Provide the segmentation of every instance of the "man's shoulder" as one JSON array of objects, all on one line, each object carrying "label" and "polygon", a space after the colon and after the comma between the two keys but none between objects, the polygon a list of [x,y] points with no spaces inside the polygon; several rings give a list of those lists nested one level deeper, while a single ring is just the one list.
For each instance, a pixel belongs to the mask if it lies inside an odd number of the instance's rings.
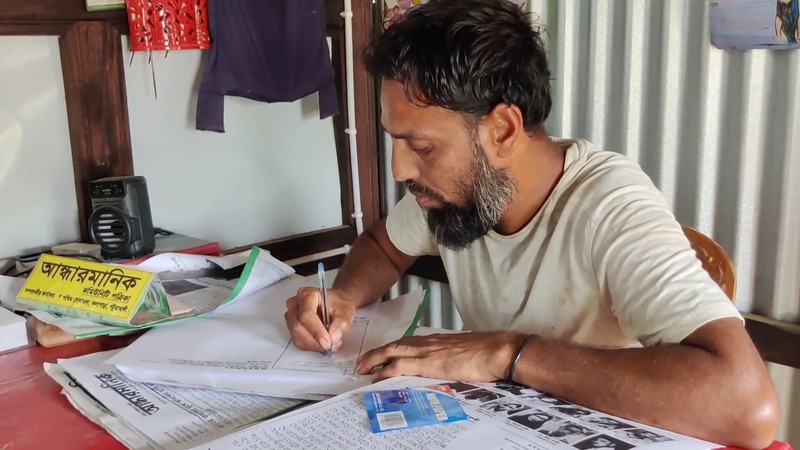
[{"label": "man's shoulder", "polygon": [[649,177],[635,161],[620,153],[599,148],[587,141],[578,140],[567,150],[567,160],[565,167],[565,175],[574,177],[576,181],[601,183],[614,185],[634,182],[652,185]]},{"label": "man's shoulder", "polygon": [[607,207],[624,202],[645,198],[664,202],[663,197],[651,179],[637,163],[621,153],[600,149],[585,141],[578,141],[568,149],[567,160],[565,164],[563,192],[570,196],[570,201],[579,204],[581,208],[596,214]]}]

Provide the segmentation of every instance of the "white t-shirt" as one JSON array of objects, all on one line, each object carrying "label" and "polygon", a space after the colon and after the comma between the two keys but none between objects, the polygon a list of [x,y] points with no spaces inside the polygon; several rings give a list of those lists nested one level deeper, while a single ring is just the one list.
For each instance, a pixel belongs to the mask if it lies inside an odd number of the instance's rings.
[{"label": "white t-shirt", "polygon": [[726,295],[704,270],[661,194],[637,164],[620,154],[595,150],[588,141],[558,141],[567,147],[563,175],[552,193],[529,223],[514,235],[501,235],[493,230],[460,252],[438,246],[429,230],[424,212],[409,193],[390,212],[386,225],[389,238],[400,251],[411,256],[440,255],[447,273],[454,302],[467,330],[478,331],[512,330],[599,347],[626,347],[680,342],[699,327],[715,319],[741,316]]}]

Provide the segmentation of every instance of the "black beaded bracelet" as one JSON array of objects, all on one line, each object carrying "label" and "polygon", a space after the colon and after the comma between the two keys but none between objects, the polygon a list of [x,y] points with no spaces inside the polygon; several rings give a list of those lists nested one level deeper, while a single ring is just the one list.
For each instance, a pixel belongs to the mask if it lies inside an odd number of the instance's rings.
[{"label": "black beaded bracelet", "polygon": [[508,381],[514,382],[513,377],[515,370],[517,364],[520,358],[526,347],[531,340],[537,336],[532,334],[526,337],[520,346],[515,358],[512,363],[510,368],[508,377]]}]

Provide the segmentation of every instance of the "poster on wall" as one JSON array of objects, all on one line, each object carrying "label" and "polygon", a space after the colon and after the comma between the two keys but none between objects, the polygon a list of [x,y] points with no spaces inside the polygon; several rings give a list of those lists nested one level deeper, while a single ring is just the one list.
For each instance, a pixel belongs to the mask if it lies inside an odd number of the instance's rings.
[{"label": "poster on wall", "polygon": [[[423,3],[427,3],[427,0],[384,0],[383,27],[387,28],[396,22],[412,7]],[[518,5],[523,9],[527,8],[527,0],[507,0]]]},{"label": "poster on wall", "polygon": [[727,50],[768,49],[795,49],[800,48],[800,19],[800,0],[711,0],[710,5],[711,42],[715,47]]}]

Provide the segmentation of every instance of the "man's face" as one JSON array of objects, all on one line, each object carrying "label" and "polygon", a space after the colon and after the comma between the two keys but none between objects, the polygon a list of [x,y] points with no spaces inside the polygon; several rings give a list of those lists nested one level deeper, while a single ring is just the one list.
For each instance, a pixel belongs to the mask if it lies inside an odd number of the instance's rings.
[{"label": "man's face", "polygon": [[592,444],[596,447],[607,447],[612,445],[611,440],[610,442],[607,438],[599,437],[594,440],[594,444]]},{"label": "man's face", "polygon": [[509,411],[518,409],[522,409],[522,405],[515,403],[504,403],[506,404],[501,404],[497,406],[497,410],[500,411]]},{"label": "man's face", "polygon": [[404,182],[419,204],[426,211],[429,228],[439,244],[455,250],[466,248],[470,243],[486,234],[499,220],[515,193],[515,183],[506,172],[492,167],[478,137],[477,126],[467,126],[462,115],[439,107],[427,107],[413,104],[407,97],[403,85],[395,81],[384,81],[381,98],[383,127],[392,137],[392,172],[397,181]]},{"label": "man's face", "polygon": [[528,420],[535,422],[546,422],[550,420],[551,416],[541,413],[536,413],[528,416]]},{"label": "man's face", "polygon": [[591,421],[597,424],[602,425],[610,426],[614,426],[619,425],[617,421],[613,419],[602,417],[598,418],[596,418],[592,420]]}]

